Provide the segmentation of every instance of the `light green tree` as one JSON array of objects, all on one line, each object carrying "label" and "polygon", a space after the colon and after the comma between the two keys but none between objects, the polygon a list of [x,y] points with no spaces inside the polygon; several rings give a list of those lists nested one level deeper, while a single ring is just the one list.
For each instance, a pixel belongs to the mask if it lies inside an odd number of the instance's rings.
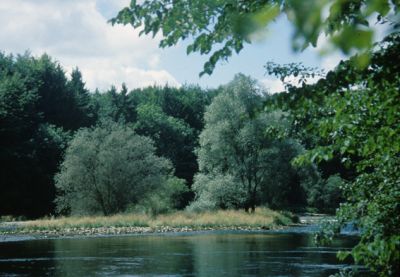
[{"label": "light green tree", "polygon": [[77,132],[66,151],[65,158],[58,173],[55,178],[56,184],[59,194],[56,200],[58,212],[69,211],[74,214],[89,214],[102,213],[106,215],[124,211],[128,205],[137,203],[149,193],[165,186],[172,173],[172,168],[170,162],[164,158],[158,157],[154,154],[155,148],[151,139],[138,135],[129,127],[110,123],[105,126],[88,129],[82,129]]},{"label": "light green tree", "polygon": [[[243,75],[237,75],[234,80],[225,87],[222,93],[215,97],[212,103],[207,109],[205,115],[205,127],[200,136],[200,147],[198,151],[198,158],[200,173],[196,175],[193,188],[197,196],[196,201],[192,204],[191,209],[220,208],[243,208],[247,211],[254,211],[257,204],[270,204],[277,203],[276,207],[282,207],[284,203],[289,201],[291,190],[296,191],[295,186],[301,191],[300,182],[300,176],[290,163],[291,159],[295,157],[301,147],[293,141],[279,137],[283,133],[285,121],[281,112],[266,113],[261,110],[267,93],[252,79]],[[279,180],[272,178],[277,171],[282,172]],[[288,156],[282,159],[276,159],[280,154]],[[297,198],[304,198],[301,193]]]}]

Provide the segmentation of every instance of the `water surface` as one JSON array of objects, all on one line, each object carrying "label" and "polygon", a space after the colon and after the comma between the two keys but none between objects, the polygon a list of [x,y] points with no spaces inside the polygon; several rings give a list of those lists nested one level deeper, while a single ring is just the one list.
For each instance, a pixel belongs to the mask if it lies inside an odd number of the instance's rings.
[{"label": "water surface", "polygon": [[219,232],[215,232],[168,234],[164,235],[141,235],[131,236],[38,240],[0,243],[0,276],[164,276],[327,276],[348,265],[336,259],[336,250],[341,249],[349,249],[356,241],[350,237],[345,237],[335,240],[334,244],[329,247],[316,247],[313,243],[312,234],[299,232],[261,232],[257,233],[239,232]]}]

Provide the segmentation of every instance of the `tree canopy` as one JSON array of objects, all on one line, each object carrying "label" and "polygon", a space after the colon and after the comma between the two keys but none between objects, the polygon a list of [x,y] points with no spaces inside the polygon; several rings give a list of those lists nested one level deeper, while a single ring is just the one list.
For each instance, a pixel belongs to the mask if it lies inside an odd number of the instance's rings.
[{"label": "tree canopy", "polygon": [[372,47],[374,31],[370,24],[371,18],[375,18],[376,23],[389,23],[392,32],[399,27],[399,0],[311,0],[307,1],[297,0],[252,0],[248,1],[232,0],[210,0],[188,1],[152,0],[138,1],[132,0],[129,6],[121,10],[115,18],[111,19],[111,24],[129,24],[136,28],[141,28],[141,34],[162,35],[160,47],[168,47],[176,45],[180,40],[191,40],[187,48],[187,53],[198,52],[202,54],[210,54],[210,58],[204,65],[203,71],[199,74],[211,74],[219,61],[227,59],[234,53],[238,53],[242,50],[246,43],[250,43],[254,34],[265,29],[269,24],[281,15],[285,15],[295,28],[293,36],[293,48],[298,49],[304,49],[310,45],[315,46],[320,35],[327,35],[331,42],[347,54],[354,50],[364,50]]},{"label": "tree canopy", "polygon": [[366,265],[381,276],[397,276],[400,271],[400,239],[399,235],[400,225],[400,195],[399,156],[400,151],[399,106],[399,56],[400,34],[393,34],[385,39],[371,55],[369,67],[362,69],[354,66],[352,61],[341,62],[336,69],[313,85],[305,85],[299,88],[291,87],[288,93],[277,95],[274,100],[276,105],[293,115],[293,130],[301,138],[307,139],[313,137],[308,144],[308,151],[296,158],[296,163],[340,161],[343,167],[334,167],[347,181],[343,186],[345,201],[338,211],[339,224],[353,223],[361,229],[361,242],[349,253],[357,263]]},{"label": "tree canopy", "polygon": [[[31,216],[35,217],[52,212],[54,208],[53,202],[55,194],[53,179],[71,132],[82,126],[91,123],[89,106],[84,103],[81,97],[89,97],[86,91],[77,92],[77,86],[84,87],[82,80],[73,77],[71,81],[68,80],[61,66],[47,55],[36,58],[27,53],[15,56],[0,53],[0,174],[1,178],[0,185],[0,214],[10,214]],[[74,75],[81,74],[76,69]]]},{"label": "tree canopy", "polygon": [[198,150],[199,173],[195,177],[194,189],[197,198],[192,205],[192,209],[234,208],[243,208],[247,211],[254,210],[256,205],[268,205],[273,208],[291,208],[305,205],[306,192],[300,183],[310,176],[291,165],[291,160],[299,154],[302,150],[301,146],[295,141],[280,135],[284,132],[285,124],[285,119],[280,111],[262,112],[263,102],[266,98],[265,91],[252,79],[243,75],[237,75],[212,102],[205,113],[205,127],[200,136],[200,146]]},{"label": "tree canopy", "polygon": [[[0,215],[25,216],[31,218],[57,213],[54,202],[56,194],[54,178],[64,157],[66,148],[71,139],[80,128],[99,126],[111,121],[136,128],[137,135],[148,135],[154,142],[156,155],[168,158],[175,169],[174,174],[179,179],[169,182],[169,188],[179,187],[183,183],[182,195],[165,188],[159,191],[165,198],[146,200],[147,205],[155,205],[153,210],[165,211],[169,204],[176,208],[183,208],[191,199],[193,195],[190,190],[193,177],[198,168],[194,149],[198,144],[198,135],[203,127],[203,115],[205,109],[218,90],[206,90],[196,86],[184,86],[180,88],[164,87],[150,87],[129,91],[124,83],[119,91],[114,86],[103,92],[96,91],[91,93],[86,87],[81,73],[77,67],[68,77],[57,61],[47,55],[35,57],[27,53],[20,55],[7,55],[0,52],[0,190]],[[174,195],[174,201],[170,201],[168,195]],[[141,204],[146,211],[151,208]]]},{"label": "tree canopy", "polygon": [[68,146],[60,171],[55,178],[59,194],[56,200],[58,210],[61,212],[66,210],[76,214],[86,214],[101,213],[107,215],[125,211],[129,204],[136,204],[149,193],[155,191],[166,184],[173,171],[169,161],[154,154],[155,148],[152,141],[148,138],[135,134],[131,128],[113,123],[108,125],[89,129],[82,129],[78,131]]}]

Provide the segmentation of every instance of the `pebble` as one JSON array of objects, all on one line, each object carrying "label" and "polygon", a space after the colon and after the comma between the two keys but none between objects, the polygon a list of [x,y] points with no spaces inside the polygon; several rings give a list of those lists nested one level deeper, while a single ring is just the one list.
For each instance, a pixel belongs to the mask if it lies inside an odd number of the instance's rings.
[{"label": "pebble", "polygon": [[[214,228],[212,227],[191,227],[187,226],[181,227],[159,226],[155,227],[148,227],[128,226],[122,227],[111,226],[107,227],[93,227],[89,228],[77,227],[69,227],[64,229],[42,230],[38,230],[34,231],[30,230],[16,230],[8,232],[1,233],[5,235],[10,235],[27,234],[45,238],[51,237],[80,236],[112,235],[133,234],[158,233],[185,232],[201,231],[216,230],[242,230],[246,231],[257,230],[268,230],[273,229],[269,226],[252,227],[250,226],[219,226]],[[275,229],[276,227],[272,227]]]}]

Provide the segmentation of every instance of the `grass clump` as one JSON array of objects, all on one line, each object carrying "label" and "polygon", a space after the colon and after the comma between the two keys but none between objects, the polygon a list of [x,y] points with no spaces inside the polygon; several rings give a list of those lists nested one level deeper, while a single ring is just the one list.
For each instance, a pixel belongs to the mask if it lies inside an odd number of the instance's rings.
[{"label": "grass clump", "polygon": [[111,216],[83,216],[63,217],[48,219],[41,219],[37,220],[27,221],[23,223],[23,227],[27,229],[54,229],[77,228],[88,228],[111,227],[149,227],[148,223],[150,219],[150,217],[146,215],[136,214],[119,214]]},{"label": "grass clump", "polygon": [[177,228],[190,228],[194,230],[198,230],[207,228],[214,229],[233,229],[242,227],[248,229],[272,228],[278,225],[287,225],[293,222],[289,214],[282,213],[265,208],[257,208],[254,213],[247,213],[243,211],[233,210],[222,210],[202,212],[197,213],[195,212],[181,211],[153,216],[146,214],[129,213],[110,216],[74,216],[70,217],[48,218],[36,220],[20,222],[16,231],[27,232],[41,230],[56,230],[60,231],[68,229],[108,228],[137,227],[145,227],[157,230],[164,227]]},{"label": "grass clump", "polygon": [[233,210],[222,210],[202,212],[197,213],[193,212],[187,212],[183,211],[165,215],[160,215],[153,220],[153,225],[166,225],[176,227],[182,227],[187,226],[195,228],[202,228],[210,227],[208,228],[235,227],[251,227],[256,228],[273,225],[275,217],[281,216],[279,213],[265,208],[259,208],[253,213],[247,213],[243,211]]}]

